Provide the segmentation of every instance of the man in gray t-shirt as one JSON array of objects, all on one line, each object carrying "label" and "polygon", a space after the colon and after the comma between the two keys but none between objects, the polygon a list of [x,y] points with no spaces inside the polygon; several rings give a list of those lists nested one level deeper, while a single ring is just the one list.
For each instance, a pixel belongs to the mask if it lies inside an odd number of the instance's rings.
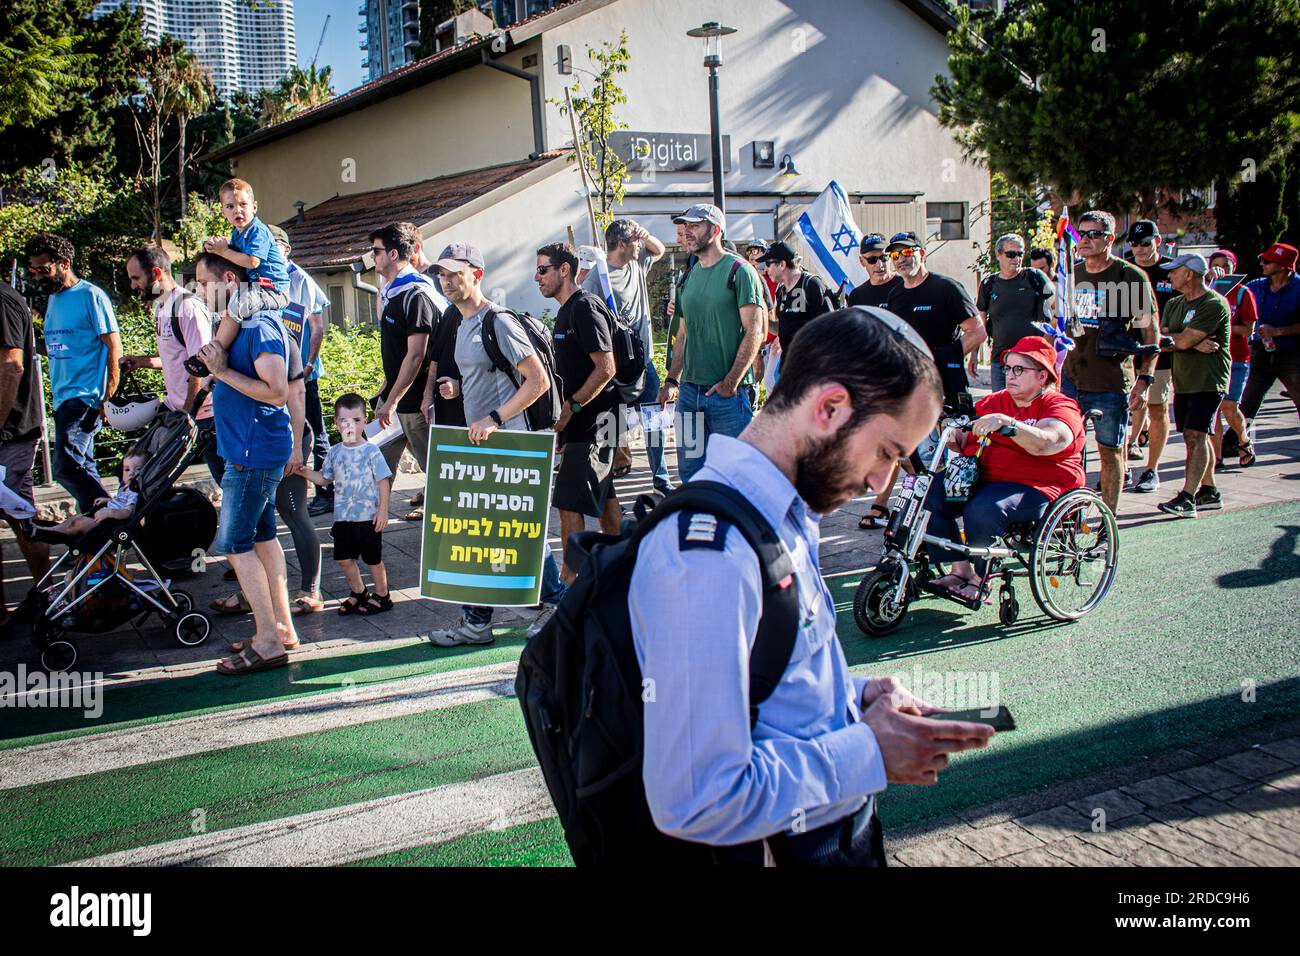
[{"label": "man in gray t-shirt", "polygon": [[[466,422],[473,423],[489,417],[490,413],[507,404],[516,393],[516,387],[509,377],[494,367],[482,344],[483,323],[489,311],[494,313],[496,339],[503,356],[516,368],[536,352],[520,324],[510,316],[500,312],[498,305],[485,299],[483,305],[472,314],[462,320],[457,330],[455,359],[462,376],[460,385],[463,396]],[[509,430],[529,430],[525,416],[522,411],[499,426]]]},{"label": "man in gray t-shirt", "polygon": [[[637,404],[649,404],[657,401],[661,384],[655,366],[647,280],[649,267],[664,254],[665,246],[634,220],[618,219],[610,223],[605,232],[609,281],[621,322],[634,330],[641,338],[645,352],[647,367],[645,388]],[[673,489],[664,460],[663,433],[647,434],[647,457],[655,489],[666,494]],[[605,294],[597,269],[591,269],[581,281],[581,287],[605,300]],[[630,468],[630,457],[621,446],[615,461],[615,475],[627,474],[623,467]]]},{"label": "man in gray t-shirt", "polygon": [[[459,383],[449,378],[439,383],[439,395],[450,401],[462,392],[469,442],[479,444],[498,428],[530,431],[524,411],[550,388],[546,370],[520,323],[502,312],[481,293],[485,262],[476,246],[454,241],[443,250],[431,268],[439,277],[443,292],[460,316],[454,355],[462,377]],[[463,620],[456,626],[433,630],[428,634],[431,644],[444,647],[493,644],[492,607],[462,606]],[[536,635],[568,588],[560,580],[558,567],[548,545],[542,569],[541,612],[527,631],[528,638]],[[492,312],[497,342],[503,355],[515,369],[516,388],[509,375],[493,368],[482,342],[483,323]]]}]

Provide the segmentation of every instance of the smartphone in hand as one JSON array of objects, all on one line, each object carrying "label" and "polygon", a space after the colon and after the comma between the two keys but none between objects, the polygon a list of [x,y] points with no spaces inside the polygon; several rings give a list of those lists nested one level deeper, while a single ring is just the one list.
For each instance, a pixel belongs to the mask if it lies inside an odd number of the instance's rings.
[{"label": "smartphone in hand", "polygon": [[940,712],[927,715],[929,719],[970,722],[989,725],[997,732],[1009,731],[1017,729],[1016,722],[1006,706],[999,706],[997,712],[991,716],[987,715],[987,708],[976,708],[967,710]]}]

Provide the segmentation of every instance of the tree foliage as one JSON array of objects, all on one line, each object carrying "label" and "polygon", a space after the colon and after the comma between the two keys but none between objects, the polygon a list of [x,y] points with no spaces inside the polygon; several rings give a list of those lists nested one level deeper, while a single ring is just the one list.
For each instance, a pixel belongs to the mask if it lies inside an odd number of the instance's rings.
[{"label": "tree foliage", "polygon": [[1261,166],[1287,149],[1300,134],[1296,110],[1300,97],[1300,0],[1009,0],[1001,14],[957,9],[958,28],[950,34],[949,76],[938,76],[932,93],[940,105],[940,122],[953,129],[968,157],[982,159],[1014,185],[1029,189],[1044,184],[1066,200],[1153,213],[1161,203],[1162,190],[1175,191],[1233,179],[1249,161]]},{"label": "tree foliage", "polygon": [[273,89],[263,92],[261,99],[261,121],[267,125],[281,122],[304,110],[323,104],[334,96],[332,87],[331,68],[327,66],[320,70],[312,63],[307,69],[294,65]]},{"label": "tree foliage", "polygon": [[[609,136],[615,131],[627,129],[629,124],[619,119],[618,108],[627,104],[627,97],[616,78],[629,70],[630,57],[625,30],[616,43],[605,41],[597,48],[588,47],[588,57],[595,71],[576,70],[580,74],[570,90],[573,110],[580,139],[598,227],[602,231],[614,217],[614,209],[622,203],[628,178],[628,165],[608,144]],[[569,115],[569,105],[564,99],[551,99],[565,117]],[[588,90],[581,73],[592,79]],[[578,160],[575,154],[569,161]]]},{"label": "tree foliage", "polygon": [[1274,242],[1280,241],[1300,246],[1300,146],[1293,146],[1287,153],[1257,171],[1253,177],[1230,184],[1220,183],[1215,211],[1218,241],[1247,261]]}]

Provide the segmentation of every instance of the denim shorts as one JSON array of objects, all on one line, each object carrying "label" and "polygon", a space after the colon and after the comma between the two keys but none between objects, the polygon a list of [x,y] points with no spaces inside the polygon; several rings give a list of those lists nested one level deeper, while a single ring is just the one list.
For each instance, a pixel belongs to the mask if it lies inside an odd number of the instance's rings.
[{"label": "denim shorts", "polygon": [[212,547],[213,553],[221,555],[240,554],[253,550],[254,544],[274,540],[276,536],[275,494],[283,473],[283,466],[272,468],[250,468],[228,465],[222,479],[222,501],[218,531]]},{"label": "denim shorts", "polygon": [[1062,378],[1062,392],[1068,397],[1075,399],[1084,414],[1093,409],[1101,412],[1102,416],[1095,424],[1095,436],[1098,446],[1119,450],[1123,446],[1129,418],[1128,397],[1124,392],[1100,393],[1077,390],[1068,378]]},{"label": "denim shorts", "polygon": [[1231,365],[1230,382],[1227,392],[1224,397],[1224,401],[1236,403],[1240,402],[1249,373],[1250,363],[1233,361]]}]

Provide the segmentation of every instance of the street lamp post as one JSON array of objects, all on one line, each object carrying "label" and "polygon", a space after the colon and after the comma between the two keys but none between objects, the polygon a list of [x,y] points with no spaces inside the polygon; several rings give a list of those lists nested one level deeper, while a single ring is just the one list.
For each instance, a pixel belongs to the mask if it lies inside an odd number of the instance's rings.
[{"label": "street lamp post", "polygon": [[704,65],[709,71],[709,91],[713,196],[714,205],[725,213],[725,202],[723,188],[723,164],[719,109],[719,84],[718,69],[721,65],[720,45],[721,37],[735,33],[737,29],[721,25],[718,21],[710,21],[687,32],[688,37],[704,38],[705,48]]}]

